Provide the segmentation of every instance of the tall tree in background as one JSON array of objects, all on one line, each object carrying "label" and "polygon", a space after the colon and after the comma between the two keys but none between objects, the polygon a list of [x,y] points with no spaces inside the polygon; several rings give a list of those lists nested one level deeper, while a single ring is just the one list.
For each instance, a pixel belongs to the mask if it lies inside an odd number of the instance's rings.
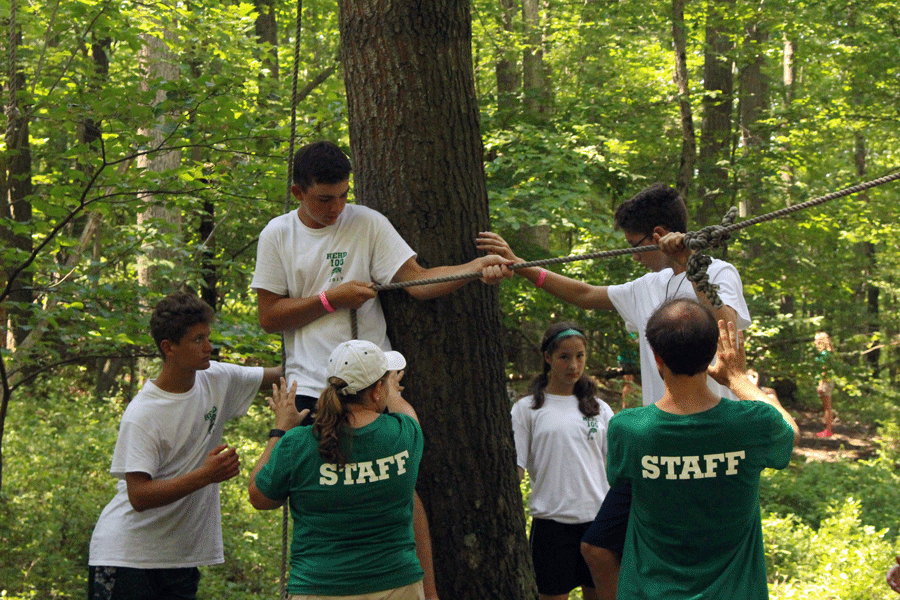
[{"label": "tall tree in background", "polygon": [[[32,161],[29,124],[30,120],[30,107],[22,101],[26,92],[26,78],[18,59],[18,50],[22,44],[22,31],[18,21],[18,3],[14,0],[10,4],[10,12],[7,23],[7,51],[8,61],[4,87],[7,94],[4,110],[7,119],[4,136],[5,150],[0,158],[0,182],[2,194],[0,201],[0,219],[7,219],[15,223],[26,224],[32,219],[32,207],[30,199],[33,190],[32,175]],[[14,267],[33,250],[31,237],[10,227],[0,225],[0,241],[19,251],[17,259],[3,266],[3,287],[9,288],[9,299],[13,303],[8,311],[0,312],[6,337],[4,347],[14,349],[28,333],[24,320],[33,297],[32,289],[33,275],[29,272],[13,272]]]},{"label": "tall tree in background", "polygon": [[[795,55],[797,45],[792,33],[785,32],[783,39],[782,74],[782,101],[784,105],[784,112],[788,117],[791,113],[797,77]],[[781,177],[783,186],[785,190],[784,197],[784,202],[787,207],[793,204],[792,194],[796,178],[794,166],[789,162],[785,162],[781,167]],[[779,310],[780,314],[793,314],[796,309],[796,296],[791,289],[780,295]],[[791,150],[789,142],[785,141],[781,148],[786,160]],[[781,136],[786,140],[787,136]]]},{"label": "tall tree in background", "polygon": [[680,164],[676,178],[676,188],[683,198],[688,199],[693,179],[696,160],[696,140],[690,96],[687,56],[686,30],[684,18],[684,0],[672,0],[672,34],[675,60],[674,79],[678,92],[678,100],[680,116],[682,139],[682,146]]},{"label": "tall tree in background", "polygon": [[518,107],[518,96],[521,78],[517,66],[515,50],[514,24],[515,20],[516,4],[515,0],[500,0],[499,18],[500,24],[499,30],[506,34],[496,49],[497,56],[495,64],[495,68],[497,91],[497,111],[502,125],[506,125],[516,112]]},{"label": "tall tree in background", "polygon": [[[181,213],[179,209],[167,207],[160,195],[151,190],[147,190],[141,195],[147,209],[137,215],[137,224],[148,234],[144,244],[144,252],[139,259],[138,278],[143,286],[162,290],[170,276],[164,274],[160,264],[168,262],[172,267],[177,260],[177,244],[168,236],[181,237]],[[169,1],[159,3],[160,11],[148,21],[156,26],[143,35],[143,46],[140,52],[140,60],[145,72],[144,89],[156,90],[156,107],[163,107],[167,100],[166,83],[179,80],[179,67],[170,47],[176,36],[175,8]],[[160,173],[173,170],[180,165],[181,153],[176,150],[156,151],[166,145],[177,123],[178,114],[168,114],[163,110],[155,122],[140,132],[147,140],[147,147],[155,151],[139,155],[138,168]]]},{"label": "tall tree in background", "polygon": [[[17,1],[11,0],[7,28],[8,58],[5,89],[8,95],[5,104],[6,123],[4,139],[6,148],[0,157],[0,193],[0,240],[11,249],[16,249],[15,260],[3,265],[3,276],[0,285],[10,302],[5,307],[0,304],[0,326],[4,334],[0,349],[14,352],[28,332],[24,322],[33,295],[31,291],[33,276],[16,268],[24,256],[32,252],[31,236],[17,232],[5,222],[27,224],[33,216],[30,198],[32,191],[31,155],[28,110],[21,105],[19,95],[25,87],[25,78],[17,59],[17,51],[22,43],[22,33],[17,21]],[[10,396],[5,374],[0,405],[0,442],[3,435]],[[3,453],[0,444],[0,487],[2,483]]]},{"label": "tall tree in background", "polygon": [[267,78],[277,81],[279,77],[278,44],[278,31],[275,10],[275,0],[253,0],[257,15],[254,26],[258,44],[262,47],[262,64],[267,73]]},{"label": "tall tree in background", "polygon": [[[875,244],[871,240],[867,239],[855,245],[861,270],[863,276],[857,292],[865,306],[865,321],[869,336],[869,349],[865,356],[873,377],[877,377],[880,369],[880,344],[878,338],[880,330],[880,291],[875,274],[878,270],[878,258]],[[868,161],[869,153],[866,128],[858,117],[853,132],[853,158],[855,173],[860,180],[864,180],[868,175],[869,168]],[[858,7],[851,4],[847,9],[848,41],[851,49],[852,63],[859,64],[864,61],[858,59],[868,53],[858,38]],[[846,75],[850,92],[850,110],[855,113],[863,114],[865,103],[863,77],[853,69]],[[868,192],[862,192],[858,197],[866,212],[870,210]]]},{"label": "tall tree in background", "polygon": [[[763,199],[767,194],[764,188],[765,174],[762,158],[766,153],[769,145],[769,128],[766,124],[766,118],[769,107],[769,82],[764,70],[765,64],[764,45],[768,38],[767,27],[758,14],[745,27],[743,58],[739,75],[740,88],[739,95],[739,118],[741,147],[743,155],[742,184],[744,191],[744,197],[741,203],[744,215],[758,216],[762,211]],[[751,238],[747,241],[748,253],[752,259],[760,256],[763,250],[758,240]]]},{"label": "tall tree in background", "polygon": [[[462,263],[475,257],[474,236],[489,226],[478,112],[473,78],[469,5],[466,0],[428,0],[416,3],[399,0],[341,0],[340,20],[357,200],[384,213],[417,252],[422,266]],[[536,597],[516,471],[503,368],[497,289],[474,283],[444,298],[424,303],[412,302],[405,293],[392,293],[383,300],[394,345],[411,359],[404,383],[421,419],[426,441],[418,489],[430,518],[438,589],[444,598],[515,600]]]},{"label": "tall tree in background", "polygon": [[731,163],[733,82],[731,53],[734,45],[727,23],[729,14],[734,8],[735,0],[711,0],[708,4],[705,29],[704,66],[704,89],[702,119],[698,161],[698,197],[700,204],[694,220],[698,227],[719,222],[724,210],[721,199],[727,196],[730,170],[727,166]]},{"label": "tall tree in background", "polygon": [[522,0],[524,37],[525,46],[523,56],[523,94],[526,113],[530,118],[539,123],[548,121],[550,108],[550,95],[549,82],[546,72],[544,57],[544,34],[541,16],[541,0]]}]

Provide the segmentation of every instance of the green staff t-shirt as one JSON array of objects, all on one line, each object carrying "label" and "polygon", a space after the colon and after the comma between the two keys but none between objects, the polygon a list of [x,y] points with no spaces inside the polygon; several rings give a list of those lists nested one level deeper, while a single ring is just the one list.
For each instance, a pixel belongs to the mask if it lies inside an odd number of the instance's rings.
[{"label": "green staff t-shirt", "polygon": [[768,598],[758,492],[760,472],[767,467],[780,469],[788,466],[793,446],[793,430],[775,408],[761,401],[735,401],[723,399],[714,407],[701,413],[681,416],[663,411],[654,405],[622,411],[610,421],[609,435],[608,479],[612,487],[620,480],[631,480],[633,497],[618,587],[618,600],[665,598],[669,600],[704,599],[753,600]]},{"label": "green staff t-shirt", "polygon": [[343,470],[322,460],[311,426],[297,427],[287,432],[275,447],[269,461],[256,476],[256,485],[263,494],[273,500],[288,499],[294,525],[291,549],[291,567],[288,590],[292,594],[327,595],[349,595],[370,593],[408,585],[422,579],[423,572],[416,556],[412,525],[413,496],[423,445],[422,433],[418,423],[407,415],[393,413],[381,415],[369,425],[353,430],[348,463]]}]

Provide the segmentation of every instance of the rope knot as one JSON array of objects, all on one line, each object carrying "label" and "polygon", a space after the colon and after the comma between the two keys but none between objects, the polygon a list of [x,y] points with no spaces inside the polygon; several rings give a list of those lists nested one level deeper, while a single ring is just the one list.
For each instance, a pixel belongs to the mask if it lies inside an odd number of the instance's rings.
[{"label": "rope knot", "polygon": [[704,293],[715,308],[721,308],[723,303],[717,292],[720,287],[716,284],[710,283],[707,270],[712,260],[709,256],[701,253],[703,249],[720,247],[731,237],[727,228],[733,224],[738,214],[737,207],[731,207],[723,218],[721,224],[706,227],[697,232],[689,232],[685,234],[684,239],[685,246],[694,251],[687,263],[687,270],[686,277],[696,285],[697,290]]},{"label": "rope knot", "polygon": [[738,214],[738,209],[735,207],[731,207],[722,219],[721,224],[708,226],[697,232],[687,232],[684,237],[685,246],[692,250],[698,251],[722,246],[730,238],[730,234],[727,228],[733,224]]},{"label": "rope knot", "polygon": [[707,270],[712,261],[711,257],[698,252],[694,252],[688,261],[686,269],[686,277],[695,284],[698,291],[704,293],[715,308],[721,308],[723,304],[721,299],[718,294],[719,285],[710,282]]}]

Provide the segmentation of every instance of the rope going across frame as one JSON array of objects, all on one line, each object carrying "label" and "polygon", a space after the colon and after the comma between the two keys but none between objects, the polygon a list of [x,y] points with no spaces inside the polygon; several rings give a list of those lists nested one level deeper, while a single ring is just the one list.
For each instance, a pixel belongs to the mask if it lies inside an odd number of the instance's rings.
[{"label": "rope going across frame", "polygon": [[[733,206],[723,218],[722,224],[709,226],[695,232],[685,233],[685,245],[695,251],[688,266],[688,277],[698,282],[698,288],[703,285],[706,267],[711,259],[701,254],[700,250],[719,247],[729,238],[731,233],[753,225],[772,220],[839,198],[847,196],[900,179],[900,170],[892,174],[859,184],[759,216],[744,220],[738,223],[733,222],[737,214],[737,209]],[[659,244],[648,245],[537,260],[507,265],[513,270],[602,258],[606,258],[659,250]],[[374,291],[385,291],[421,285],[480,278],[482,273],[474,272],[434,278],[373,285]],[[702,288],[715,306],[718,297],[715,293],[716,286],[707,282]]]}]

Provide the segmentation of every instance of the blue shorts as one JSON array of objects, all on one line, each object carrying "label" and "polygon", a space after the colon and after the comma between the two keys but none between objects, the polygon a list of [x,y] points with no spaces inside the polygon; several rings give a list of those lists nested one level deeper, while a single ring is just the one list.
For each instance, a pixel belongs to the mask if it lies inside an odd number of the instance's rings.
[{"label": "blue shorts", "polygon": [[609,550],[616,554],[620,561],[622,556],[630,511],[632,493],[630,481],[624,481],[609,490],[594,521],[583,536],[582,542]]}]

